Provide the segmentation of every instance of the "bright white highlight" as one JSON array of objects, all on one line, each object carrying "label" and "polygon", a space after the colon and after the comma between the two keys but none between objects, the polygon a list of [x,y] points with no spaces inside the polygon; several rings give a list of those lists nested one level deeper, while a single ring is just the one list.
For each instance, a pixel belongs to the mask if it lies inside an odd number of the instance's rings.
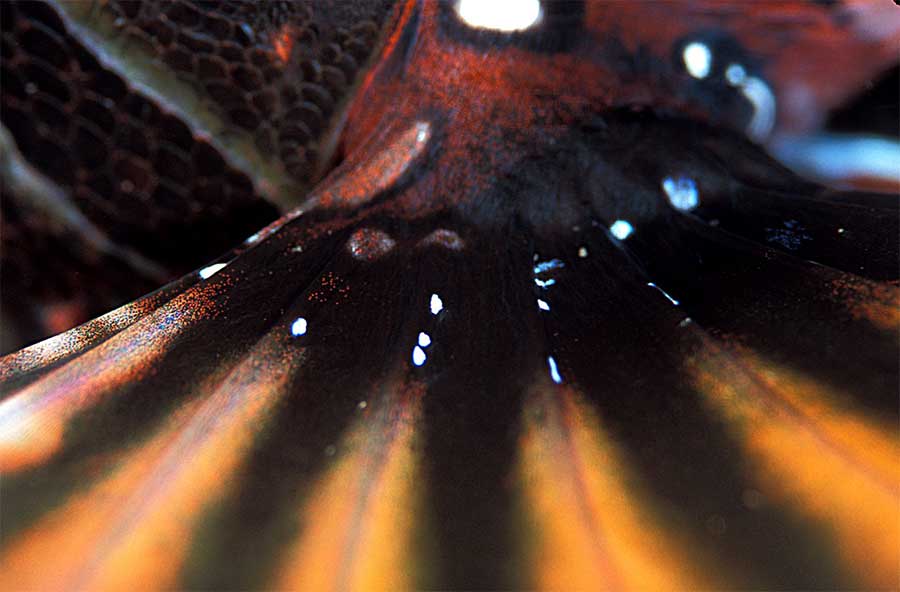
[{"label": "bright white highlight", "polygon": [[542,288],[546,288],[556,283],[555,279],[542,280],[538,278],[535,278],[534,281],[536,285]]},{"label": "bright white highlight", "polygon": [[585,258],[589,255],[588,251],[586,247],[580,247],[578,250],[578,254],[579,258]]},{"label": "bright white highlight", "polygon": [[433,342],[428,334],[424,332],[420,332],[418,336],[418,345],[424,348],[429,346]]},{"label": "bright white highlight", "polygon": [[291,333],[294,337],[305,335],[307,331],[308,323],[306,319],[302,317],[299,317],[292,323],[291,328]]},{"label": "bright white highlight", "polygon": [[551,377],[556,384],[562,384],[562,378],[558,370],[557,364],[555,360],[552,356],[548,356],[548,363],[550,370]]},{"label": "bright white highlight", "polygon": [[623,240],[632,234],[634,230],[632,225],[628,222],[624,220],[616,220],[610,227],[610,231],[618,240]]},{"label": "bright white highlight", "polygon": [[541,16],[541,6],[539,0],[458,0],[456,10],[461,20],[471,27],[490,29],[507,32],[525,30],[538,22]]},{"label": "bright white highlight", "polygon": [[199,271],[199,275],[203,280],[207,279],[215,274],[222,269],[228,264],[224,263],[217,263],[204,268]]},{"label": "bright white highlight", "polygon": [[691,42],[683,48],[682,56],[687,72],[695,78],[702,79],[708,76],[711,70],[712,62],[712,53],[708,46],[699,42]]},{"label": "bright white highlight", "polygon": [[537,299],[537,303],[540,310],[548,311],[551,309],[550,308],[549,304],[545,301],[541,299]]},{"label": "bright white highlight", "polygon": [[435,293],[431,295],[430,302],[430,310],[433,315],[438,315],[444,308],[441,298]]},{"label": "bright white highlight", "polygon": [[414,365],[418,367],[422,366],[425,362],[427,357],[424,351],[419,345],[414,347],[412,354],[412,360]]},{"label": "bright white highlight", "polygon": [[695,182],[691,179],[686,177],[666,177],[662,182],[662,188],[666,195],[671,205],[678,210],[687,211],[694,209],[699,203],[699,197]]},{"label": "bright white highlight", "polygon": [[661,288],[652,282],[647,282],[647,286],[651,287],[657,290],[675,306],[679,306],[679,301],[676,300]]}]

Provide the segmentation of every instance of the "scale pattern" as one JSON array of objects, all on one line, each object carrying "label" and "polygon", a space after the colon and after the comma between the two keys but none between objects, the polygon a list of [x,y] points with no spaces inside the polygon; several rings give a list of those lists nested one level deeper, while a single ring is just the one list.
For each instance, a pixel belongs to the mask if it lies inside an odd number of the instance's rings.
[{"label": "scale pattern", "polygon": [[161,60],[180,76],[202,88],[230,124],[251,133],[260,152],[276,155],[294,180],[306,186],[321,169],[320,159],[323,155],[319,141],[376,45],[390,2],[336,2],[325,10],[313,10],[311,3],[278,1],[265,4],[262,10],[254,0],[219,2],[194,2],[189,0],[141,2],[116,0],[107,4],[117,28],[152,56]]},{"label": "scale pattern", "polygon": [[[247,175],[227,165],[218,150],[207,140],[196,137],[182,120],[164,109],[99,62],[95,55],[73,36],[54,9],[47,4],[3,2],[3,75],[4,85],[2,118],[23,157],[67,194],[73,205],[115,241],[133,246],[158,261],[179,266],[194,264],[214,256],[273,217],[275,211],[260,199]],[[197,253],[185,262],[185,251]]]},{"label": "scale pattern", "polygon": [[[34,221],[35,206],[17,191],[5,191],[2,261],[6,277],[18,278],[3,291],[5,309],[31,311],[9,324],[19,326],[20,340],[31,341],[94,316],[217,256],[277,217],[279,207],[269,199],[269,187],[255,177],[257,172],[222,148],[221,139],[250,133],[261,158],[282,169],[292,184],[287,191],[301,199],[314,176],[321,173],[320,143],[330,131],[361,68],[375,47],[382,22],[388,17],[387,3],[342,2],[314,15],[309,5],[301,2],[256,3],[118,2],[68,5],[68,10],[85,10],[78,22],[51,2],[2,2],[2,77],[4,84],[0,122],[9,132],[22,160],[58,187],[65,201],[115,245],[131,250],[162,268],[162,273],[121,275],[104,272],[109,257],[75,251],[65,256],[51,255],[68,237],[58,222]],[[78,38],[85,30],[108,43],[124,41],[126,56],[147,57],[195,88],[202,98],[199,108],[221,116],[223,125],[211,138],[207,130],[196,130],[189,117],[156,97],[167,93],[167,87],[146,89],[103,61],[96,42]],[[69,312],[66,320],[48,327],[39,309],[63,305]],[[91,298],[89,285],[108,285],[101,299]],[[24,250],[12,242],[29,235],[34,248]]]}]

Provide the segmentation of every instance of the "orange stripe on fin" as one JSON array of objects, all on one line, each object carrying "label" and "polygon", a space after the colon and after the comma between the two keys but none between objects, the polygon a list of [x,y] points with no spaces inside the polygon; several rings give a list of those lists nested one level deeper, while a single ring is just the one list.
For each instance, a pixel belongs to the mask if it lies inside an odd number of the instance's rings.
[{"label": "orange stripe on fin", "polygon": [[0,474],[21,470],[45,461],[60,449],[69,420],[78,413],[93,406],[117,387],[139,379],[151,371],[153,364],[168,352],[180,334],[196,322],[215,314],[214,297],[218,288],[207,285],[189,290],[111,338],[51,372],[0,403]]},{"label": "orange stripe on fin", "polygon": [[172,588],[188,550],[191,535],[203,510],[223,494],[275,402],[279,399],[290,376],[302,358],[301,352],[283,350],[271,336],[255,347],[253,357],[242,362],[208,398],[187,402],[155,437],[126,456],[110,476],[46,516],[12,542],[0,556],[0,590],[159,590]]},{"label": "orange stripe on fin", "polygon": [[706,346],[689,363],[697,387],[713,410],[725,418],[738,433],[753,468],[753,478],[765,496],[829,527],[834,535],[836,548],[846,565],[868,588],[895,588],[900,574],[900,448],[895,426],[884,426],[838,404],[840,398],[826,388],[799,374],[767,362],[755,354],[743,351],[725,353],[718,345],[707,339]]},{"label": "orange stripe on fin", "polygon": [[372,409],[372,415],[354,429],[346,441],[346,452],[315,487],[301,515],[302,532],[299,539],[290,551],[277,580],[277,589],[316,590],[403,590],[414,588],[412,537],[414,517],[417,509],[417,462],[414,443],[419,414],[421,387],[413,387],[402,397],[393,397],[383,407]]},{"label": "orange stripe on fin", "polygon": [[682,552],[685,546],[664,530],[640,504],[639,497],[628,475],[620,455],[591,414],[568,388],[553,388],[537,394],[526,411],[524,433],[521,440],[521,476],[529,524],[533,528],[529,552],[534,569],[532,587],[543,590],[680,590],[709,588],[690,567],[690,555]]}]

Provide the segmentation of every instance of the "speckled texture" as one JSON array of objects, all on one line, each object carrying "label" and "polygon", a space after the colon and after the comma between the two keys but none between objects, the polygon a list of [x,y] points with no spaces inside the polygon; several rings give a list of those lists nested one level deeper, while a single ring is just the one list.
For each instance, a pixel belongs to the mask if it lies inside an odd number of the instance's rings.
[{"label": "speckled texture", "polygon": [[[361,75],[337,148],[340,160],[293,210],[169,287],[83,327],[0,359],[0,466],[4,527],[0,532],[0,588],[309,589],[745,590],[880,589],[894,586],[900,533],[900,402],[898,198],[891,194],[828,188],[796,176],[753,140],[787,128],[791,110],[775,112],[788,99],[782,83],[825,84],[789,67],[795,58],[771,49],[792,46],[808,61],[843,47],[880,63],[884,46],[859,30],[864,18],[837,17],[863,4],[797,1],[769,5],[721,2],[544,4],[546,19],[517,34],[472,30],[448,2],[409,0],[391,14],[373,67]],[[716,61],[702,77],[688,71],[681,52],[689,39],[705,44],[715,60],[740,60],[745,79],[732,85]],[[826,93],[849,92],[858,73],[840,71],[812,104],[821,117]],[[779,33],[760,40],[760,31],[777,24]]]}]

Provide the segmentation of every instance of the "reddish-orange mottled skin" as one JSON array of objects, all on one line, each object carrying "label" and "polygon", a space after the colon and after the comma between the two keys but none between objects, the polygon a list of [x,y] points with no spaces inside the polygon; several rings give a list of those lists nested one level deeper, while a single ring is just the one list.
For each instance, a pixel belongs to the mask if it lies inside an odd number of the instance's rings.
[{"label": "reddish-orange mottled skin", "polygon": [[[537,138],[551,142],[576,122],[583,122],[616,107],[678,112],[703,120],[712,117],[701,104],[678,91],[687,75],[670,66],[678,39],[703,28],[727,30],[763,68],[779,100],[779,125],[786,129],[806,128],[896,58],[900,29],[880,31],[849,30],[814,3],[660,2],[587,2],[584,16],[585,38],[562,52],[538,52],[515,46],[483,48],[448,34],[440,20],[453,10],[435,1],[408,0],[399,12],[399,21],[377,67],[366,76],[358,98],[350,110],[342,148],[345,153],[358,155],[369,138],[389,121],[430,121],[441,143],[428,174],[436,178],[417,184],[429,188],[427,195],[415,190],[390,205],[400,214],[419,216],[447,202],[432,197],[452,194],[455,203],[471,199],[479,186],[526,154]],[[645,54],[652,64],[642,75],[617,64],[613,45],[630,54]],[[860,19],[856,27],[870,26],[879,11],[877,4],[858,2],[854,8]],[[805,89],[810,92],[800,104],[796,95]],[[854,68],[831,68],[833,64],[854,64]]]},{"label": "reddish-orange mottled skin", "polygon": [[[648,81],[624,82],[612,69],[592,57],[592,49],[556,54],[541,54],[513,47],[487,50],[450,38],[440,30],[439,5],[435,2],[407,2],[396,37],[401,35],[403,26],[415,28],[411,35],[414,48],[408,48],[395,41],[377,69],[368,77],[358,99],[351,110],[344,139],[344,151],[353,154],[384,121],[431,121],[440,146],[428,173],[433,179],[421,181],[413,192],[393,202],[391,207],[408,216],[423,215],[446,202],[422,195],[421,188],[429,188],[428,195],[453,195],[452,201],[466,201],[488,180],[484,175],[497,175],[523,154],[536,134],[548,138],[563,134],[570,123],[617,104],[656,104],[663,97],[652,91]],[[396,68],[402,68],[403,76],[392,76]]]}]

